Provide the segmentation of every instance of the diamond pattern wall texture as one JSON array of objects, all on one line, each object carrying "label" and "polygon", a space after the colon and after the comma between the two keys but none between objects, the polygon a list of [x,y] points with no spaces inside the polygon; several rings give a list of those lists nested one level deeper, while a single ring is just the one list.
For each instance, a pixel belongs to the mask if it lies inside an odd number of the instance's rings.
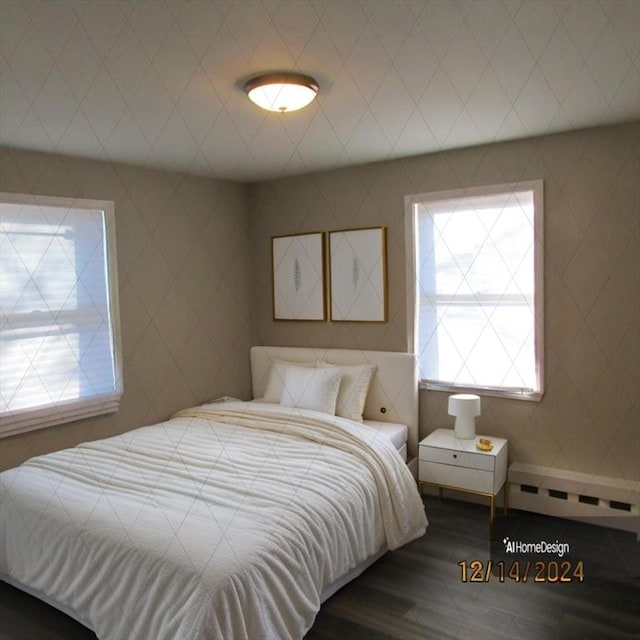
[{"label": "diamond pattern wall texture", "polygon": [[[249,347],[254,344],[406,350],[408,339],[406,294],[413,285],[405,269],[404,195],[542,177],[545,184],[545,318],[546,394],[540,403],[484,397],[478,432],[509,438],[509,460],[637,480],[640,475],[640,3],[626,0],[572,1],[521,0],[457,2],[305,0],[255,1],[0,0],[0,190],[115,201],[125,392],[118,413],[0,440],[0,470],[30,457],[167,419],[174,411],[221,395],[250,396]],[[386,225],[387,229],[389,321],[383,324],[272,321],[270,239],[274,235]],[[321,84],[319,97],[308,109],[283,117],[258,111],[242,92],[243,81],[260,72],[286,69],[313,74]],[[420,392],[421,436],[450,423],[444,393]],[[469,613],[452,601],[459,628]],[[513,617],[504,611],[506,638]]]},{"label": "diamond pattern wall texture", "polygon": [[[477,432],[509,438],[510,460],[601,475],[637,479],[640,454],[640,335],[638,317],[640,303],[640,164],[638,153],[640,126],[631,124],[510,142],[261,183],[251,188],[256,260],[265,267],[258,269],[256,328],[259,343],[392,350],[407,349],[406,294],[414,284],[405,277],[404,195],[408,194],[543,178],[545,186],[545,323],[546,393],[540,403],[484,397],[481,417],[477,421]],[[389,298],[390,322],[384,326],[325,324],[287,327],[270,319],[268,236],[321,228],[339,228],[386,224],[388,228]],[[434,429],[453,425],[447,413],[447,394],[422,391],[421,396],[421,437]],[[303,217],[300,203],[308,203]]]},{"label": "diamond pattern wall texture", "polygon": [[[255,343],[405,350],[407,334],[403,197],[410,193],[541,177],[545,180],[545,306],[547,393],[540,404],[486,398],[478,429],[509,438],[511,459],[638,480],[640,452],[640,231],[639,227],[640,5],[634,2],[184,2],[27,2],[4,0],[0,3],[0,189],[11,191],[115,200],[126,395],[118,414],[3,440],[0,450],[0,468],[11,466],[30,456],[164,419],[177,409],[222,394],[249,396],[248,347]],[[390,321],[383,325],[272,322],[269,249],[271,235],[382,225],[388,226]],[[241,91],[242,79],[274,67],[314,72],[322,86],[316,105],[285,120],[258,113]],[[422,435],[449,422],[442,393],[421,394]]]}]

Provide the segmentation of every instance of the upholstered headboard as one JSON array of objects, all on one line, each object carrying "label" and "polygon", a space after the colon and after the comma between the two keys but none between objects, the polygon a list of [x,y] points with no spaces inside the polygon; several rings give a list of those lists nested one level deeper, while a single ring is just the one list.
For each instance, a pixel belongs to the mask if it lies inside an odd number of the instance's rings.
[{"label": "upholstered headboard", "polygon": [[272,361],[278,359],[296,362],[309,362],[319,360],[341,365],[366,363],[376,365],[376,371],[373,377],[364,410],[364,419],[406,424],[409,431],[407,446],[409,460],[416,457],[418,442],[418,391],[415,356],[409,353],[315,348],[260,346],[253,346],[251,350],[251,363],[253,398],[262,398]]}]

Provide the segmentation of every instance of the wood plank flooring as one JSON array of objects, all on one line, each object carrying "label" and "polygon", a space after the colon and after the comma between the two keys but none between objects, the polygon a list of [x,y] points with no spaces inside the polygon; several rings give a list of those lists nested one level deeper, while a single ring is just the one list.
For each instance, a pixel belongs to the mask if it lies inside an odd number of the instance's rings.
[{"label": "wood plank flooring", "polygon": [[[506,578],[502,584],[497,576],[491,575],[488,583],[461,582],[460,561],[482,560],[485,566],[491,555],[487,532],[487,507],[456,501],[426,497],[425,502],[430,525],[425,536],[386,556],[324,604],[305,640],[363,639],[424,640],[466,639],[483,640],[512,639],[517,640],[640,639],[640,546],[634,534],[513,510],[508,516],[509,528],[523,533],[535,531],[535,539],[563,541],[562,531],[573,540],[580,539],[580,549],[590,549],[592,557],[586,558],[584,583],[534,583],[530,577],[527,583],[516,583]],[[505,549],[494,539],[494,561],[497,548]],[[616,555],[614,571],[612,554]]]},{"label": "wood plank flooring", "polygon": [[[509,527],[517,525],[518,530],[558,536],[558,527],[571,527],[571,536],[580,535],[591,555],[586,564],[584,582],[567,584],[515,583],[507,579],[502,583],[493,574],[486,583],[461,582],[460,560],[490,560],[491,551],[487,537],[487,507],[458,501],[424,497],[430,524],[426,536],[384,557],[359,577],[336,594],[324,604],[305,640],[441,640],[452,639],[495,640],[499,639],[534,640],[597,639],[640,640],[640,545],[632,534],[516,511],[509,513]],[[0,640],[95,640],[95,635],[60,612],[4,583],[0,583]],[[606,567],[616,560],[623,571],[607,571]]]}]

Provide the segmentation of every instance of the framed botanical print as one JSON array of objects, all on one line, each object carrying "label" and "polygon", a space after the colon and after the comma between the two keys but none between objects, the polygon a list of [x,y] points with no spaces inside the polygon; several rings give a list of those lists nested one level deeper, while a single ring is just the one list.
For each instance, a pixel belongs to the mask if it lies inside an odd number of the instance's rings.
[{"label": "framed botanical print", "polygon": [[330,320],[335,321],[387,322],[387,300],[386,227],[335,231],[329,233],[329,246]]},{"label": "framed botanical print", "polygon": [[321,321],[326,320],[325,283],[324,279],[325,267],[325,249],[324,232],[272,237],[272,266],[273,312],[274,320]]}]

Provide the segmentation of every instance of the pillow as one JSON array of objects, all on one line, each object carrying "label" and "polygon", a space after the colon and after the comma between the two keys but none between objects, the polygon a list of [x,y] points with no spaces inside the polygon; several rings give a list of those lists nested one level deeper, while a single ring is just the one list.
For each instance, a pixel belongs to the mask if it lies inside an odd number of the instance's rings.
[{"label": "pillow", "polygon": [[286,372],[280,405],[290,406],[318,411],[332,415],[335,415],[336,404],[341,380],[341,371],[331,368],[314,368],[289,366]]},{"label": "pillow", "polygon": [[306,362],[294,362],[276,359],[274,359],[271,365],[262,399],[263,402],[280,403],[282,395],[283,385],[288,368],[292,366],[303,367],[316,367],[316,361]]},{"label": "pillow", "polygon": [[339,370],[342,376],[342,380],[337,401],[336,410],[336,415],[342,417],[361,422],[363,421],[363,412],[368,392],[373,375],[376,369],[375,365],[364,364],[360,365],[336,365],[325,362],[318,362],[319,367],[331,368]]}]

